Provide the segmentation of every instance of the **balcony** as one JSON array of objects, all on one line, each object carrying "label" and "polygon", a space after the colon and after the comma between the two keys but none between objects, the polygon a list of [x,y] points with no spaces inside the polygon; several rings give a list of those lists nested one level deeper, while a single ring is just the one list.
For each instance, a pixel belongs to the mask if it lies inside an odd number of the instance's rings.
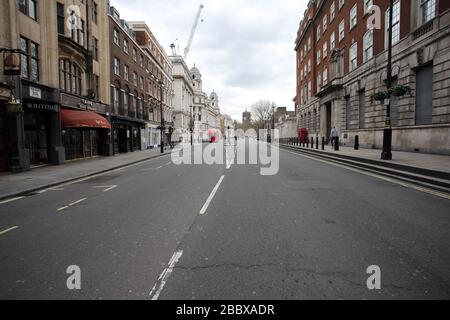
[{"label": "balcony", "polygon": [[433,19],[422,25],[420,27],[413,31],[412,36],[413,34],[413,40],[416,40],[421,37],[433,31],[434,29],[434,21],[436,21],[436,19]]}]

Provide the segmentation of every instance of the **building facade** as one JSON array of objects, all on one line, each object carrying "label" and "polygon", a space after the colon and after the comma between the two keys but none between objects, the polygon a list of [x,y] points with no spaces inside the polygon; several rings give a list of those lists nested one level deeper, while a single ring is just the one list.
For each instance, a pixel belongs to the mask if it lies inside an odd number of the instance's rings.
[{"label": "building facade", "polygon": [[[19,75],[7,75],[2,61],[0,80],[2,88],[0,114],[0,170],[7,170],[17,172],[28,170],[32,167],[48,164],[60,164],[69,159],[91,157],[108,153],[108,132],[109,124],[105,117],[109,111],[109,96],[106,92],[109,64],[107,60],[99,59],[98,53],[108,54],[106,20],[106,1],[95,0],[77,1],[25,1],[7,0],[0,3],[0,26],[4,31],[0,37],[0,48],[8,50],[20,50],[20,61],[21,69]],[[17,98],[18,105],[12,105],[7,102]]]},{"label": "building facade", "polygon": [[[389,0],[358,1],[354,0],[311,0],[299,27],[296,43],[297,63],[297,77],[296,108],[299,127],[306,128],[315,135],[329,137],[333,125],[338,129],[342,143],[350,145],[358,134],[362,146],[381,149],[386,118],[386,104],[374,99],[375,94],[386,90],[389,5]],[[393,149],[398,150],[450,154],[450,84],[448,80],[450,73],[450,39],[448,32],[450,25],[450,2],[443,0],[397,0],[394,4],[392,39],[393,45],[393,65],[394,85],[411,88],[412,93],[392,98],[390,116],[393,129]]]},{"label": "building facade", "polygon": [[194,85],[192,80],[191,82],[191,76],[190,71],[184,59],[180,56],[170,56],[173,66],[173,84],[174,98],[173,102],[174,110],[174,125],[177,132],[176,140],[187,143],[190,138],[190,131],[192,127],[193,108],[194,98]]},{"label": "building facade", "polygon": [[174,97],[173,82],[173,66],[171,60],[150,29],[146,23],[141,21],[133,21],[128,23],[136,35],[136,41],[147,58],[145,85],[146,90],[147,102],[149,109],[148,117],[144,117],[147,123],[145,133],[142,140],[147,148],[152,148],[160,145],[160,140],[161,113],[166,129],[164,137],[166,141],[171,138],[170,131],[175,127],[173,101]]}]

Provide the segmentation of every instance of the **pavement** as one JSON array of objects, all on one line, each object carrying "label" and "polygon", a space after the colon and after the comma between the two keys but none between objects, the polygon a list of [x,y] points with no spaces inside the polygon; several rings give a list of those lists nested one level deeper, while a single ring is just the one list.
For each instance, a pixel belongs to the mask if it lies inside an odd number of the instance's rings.
[{"label": "pavement", "polygon": [[[450,229],[449,200],[429,192],[338,166],[288,151],[280,150],[280,171],[274,176],[260,176],[260,165],[217,164],[213,165],[174,165],[169,157],[162,157],[12,201],[0,204],[0,299],[195,299],[291,300],[314,299],[450,299]],[[81,269],[81,290],[68,290],[66,283],[69,276],[65,271],[73,264]],[[381,290],[368,290],[367,285],[367,268],[374,265],[381,268]]]},{"label": "pavement", "polygon": [[[84,160],[69,161],[63,165],[57,166],[48,165],[32,169],[33,170],[16,174],[8,173],[0,173],[0,200],[36,191],[41,189],[50,187],[77,179],[84,178],[98,173],[105,172],[150,159],[161,156],[159,149],[152,149],[143,151],[117,155],[110,157],[100,157]],[[166,154],[171,152],[167,149]]]},{"label": "pavement", "polygon": [[397,151],[393,151],[393,159],[389,161],[383,160],[380,159],[382,150],[374,149],[367,149],[361,148],[355,151],[353,147],[340,146],[339,151],[335,151],[333,146],[325,146],[325,150],[321,150],[321,145],[318,149],[314,148],[298,147],[305,150],[312,150],[321,153],[333,155],[348,156],[346,157],[358,158],[362,160],[371,160],[387,165],[392,164],[417,168],[434,171],[438,171],[450,174],[450,156],[446,155],[429,154]]}]

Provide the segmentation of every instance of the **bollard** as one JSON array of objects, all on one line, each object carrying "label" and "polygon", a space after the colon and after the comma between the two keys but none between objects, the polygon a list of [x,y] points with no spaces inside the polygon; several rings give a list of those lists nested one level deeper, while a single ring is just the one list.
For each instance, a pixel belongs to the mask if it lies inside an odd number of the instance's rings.
[{"label": "bollard", "polygon": [[322,137],[322,150],[325,150],[325,137]]},{"label": "bollard", "polygon": [[335,151],[339,151],[339,137],[336,137],[335,142]]},{"label": "bollard", "polygon": [[319,147],[319,138],[317,135],[316,140],[316,148],[318,151]]},{"label": "bollard", "polygon": [[310,139],[306,138],[307,142],[306,140],[306,147],[309,148],[309,140]]},{"label": "bollard", "polygon": [[355,150],[359,150],[360,145],[359,144],[359,137],[357,134],[355,137],[355,143],[354,148]]},{"label": "bollard", "polygon": [[315,138],[311,137],[311,148],[314,149],[314,139]]}]

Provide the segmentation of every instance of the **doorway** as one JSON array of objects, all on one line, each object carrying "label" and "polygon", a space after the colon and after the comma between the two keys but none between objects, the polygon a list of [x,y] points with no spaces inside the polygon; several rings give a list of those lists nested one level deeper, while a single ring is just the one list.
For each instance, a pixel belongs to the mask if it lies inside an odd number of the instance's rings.
[{"label": "doorway", "polygon": [[47,164],[49,163],[49,127],[48,118],[44,114],[32,113],[25,113],[24,118],[25,144],[26,148],[29,149],[30,161],[31,166],[37,166]]}]

